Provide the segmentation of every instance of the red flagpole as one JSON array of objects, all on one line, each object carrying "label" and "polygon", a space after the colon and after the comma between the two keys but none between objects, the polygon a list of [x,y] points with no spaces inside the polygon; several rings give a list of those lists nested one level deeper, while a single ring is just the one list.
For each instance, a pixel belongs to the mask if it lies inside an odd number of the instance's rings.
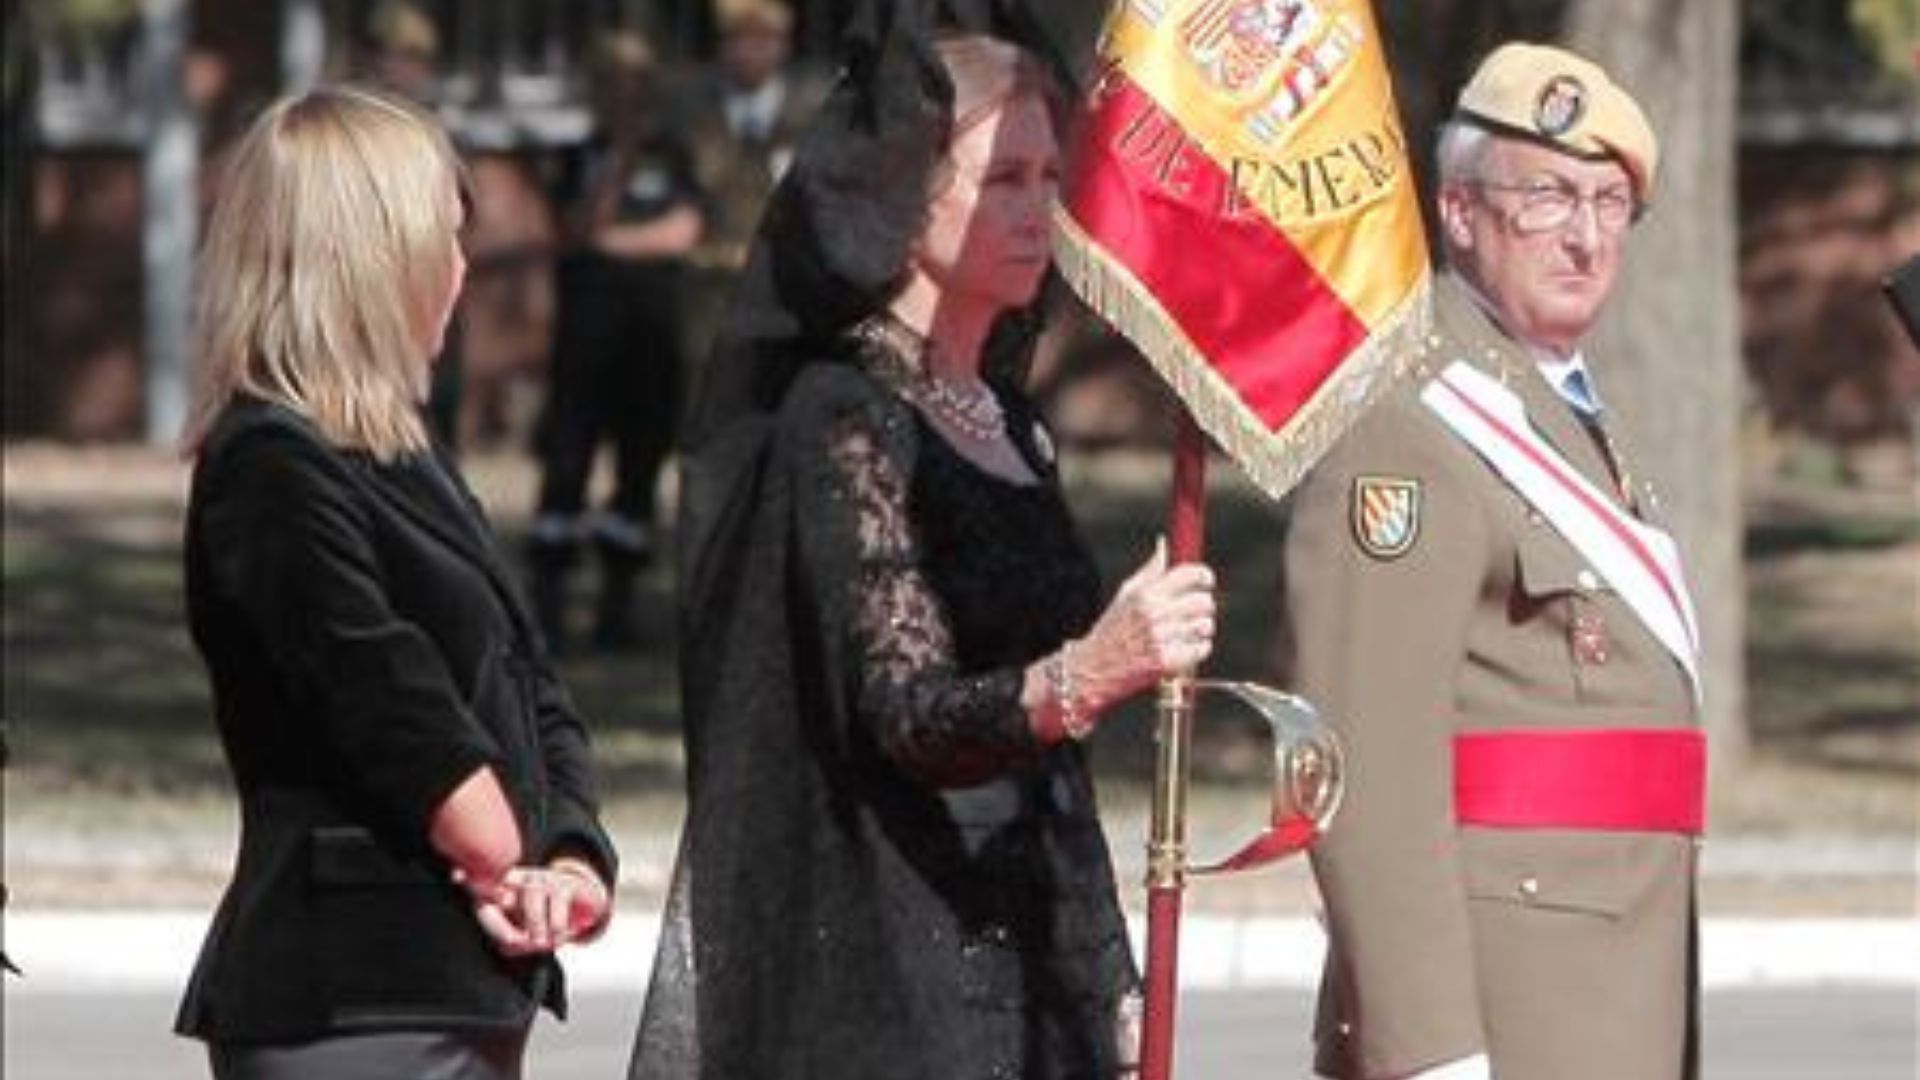
[{"label": "red flagpole", "polygon": [[[1186,805],[1194,693],[1191,673],[1165,678],[1160,687],[1156,732],[1157,756],[1148,852],[1148,921],[1144,1011],[1140,1060],[1142,1080],[1171,1080],[1177,995],[1178,950],[1186,867]],[[1172,564],[1199,561],[1203,549],[1207,440],[1190,414],[1183,409],[1173,457],[1173,478],[1169,517],[1169,557]]]}]

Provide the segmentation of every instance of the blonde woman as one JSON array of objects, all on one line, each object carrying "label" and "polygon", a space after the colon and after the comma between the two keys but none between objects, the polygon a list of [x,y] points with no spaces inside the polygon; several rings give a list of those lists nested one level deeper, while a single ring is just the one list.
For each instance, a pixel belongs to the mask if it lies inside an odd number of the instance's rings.
[{"label": "blonde woman", "polygon": [[317,90],[273,105],[244,136],[227,169],[198,270],[199,365],[185,446],[196,462],[185,537],[188,622],[210,675],[221,737],[242,805],[240,854],[178,1017],[178,1031],[209,1041],[213,1075],[226,1080],[382,1077],[517,1078],[527,1029],[537,1007],[565,1008],[553,949],[594,932],[607,920],[615,854],[596,816],[585,729],[558,684],[477,503],[424,432],[420,406],[463,274],[461,172],[444,132],[408,103],[344,86]]}]

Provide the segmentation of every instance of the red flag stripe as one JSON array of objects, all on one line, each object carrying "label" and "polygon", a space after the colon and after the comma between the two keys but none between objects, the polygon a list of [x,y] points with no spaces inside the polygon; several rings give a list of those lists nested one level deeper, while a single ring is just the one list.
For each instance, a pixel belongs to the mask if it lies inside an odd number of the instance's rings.
[{"label": "red flag stripe", "polygon": [[[1190,340],[1265,424],[1277,431],[1312,397],[1314,391],[1368,335],[1367,328],[1276,227],[1250,209],[1226,214],[1231,181],[1223,169],[1191,142],[1183,142],[1175,158],[1166,153],[1174,139],[1153,135],[1147,152],[1130,154],[1122,148],[1129,131],[1178,132],[1177,122],[1120,72],[1114,71],[1087,123],[1092,127],[1078,146],[1085,158],[1071,169],[1063,203],[1074,219],[1156,296]],[[1205,254],[1168,242],[1175,237],[1205,237]],[[1154,173],[1165,170],[1184,189],[1177,198]]]}]

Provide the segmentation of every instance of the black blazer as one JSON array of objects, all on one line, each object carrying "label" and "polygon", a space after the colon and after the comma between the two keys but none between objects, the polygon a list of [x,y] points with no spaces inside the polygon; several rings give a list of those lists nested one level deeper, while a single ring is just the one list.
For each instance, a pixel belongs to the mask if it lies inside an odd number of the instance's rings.
[{"label": "black blazer", "polygon": [[482,764],[495,768],[519,819],[528,862],[575,850],[613,880],[615,858],[592,795],[587,733],[554,675],[481,512],[448,462],[425,454],[389,464],[329,445],[308,421],[284,407],[243,399],[228,408],[201,450],[188,507],[185,550],[188,621],[211,678],[219,730],[241,803],[241,841],[233,878],[215,917],[177,1019],[178,1032],[217,1041],[270,1043],[376,1030],[510,1030],[525,1027],[539,1003],[565,1015],[560,969],[550,956],[508,961],[493,949],[427,837],[431,813],[456,785]]}]

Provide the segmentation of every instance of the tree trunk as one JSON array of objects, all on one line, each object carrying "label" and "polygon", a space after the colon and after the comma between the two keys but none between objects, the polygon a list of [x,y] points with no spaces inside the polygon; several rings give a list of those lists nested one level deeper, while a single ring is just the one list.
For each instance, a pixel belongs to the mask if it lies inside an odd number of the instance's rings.
[{"label": "tree trunk", "polygon": [[39,39],[26,4],[9,3],[0,23],[0,385],[5,385],[7,408],[4,414],[9,423],[16,418],[15,404],[23,398],[15,392],[15,382],[25,380],[21,366],[28,362],[28,241],[31,235],[37,135],[36,122],[38,72],[35,44]]},{"label": "tree trunk", "polygon": [[1704,635],[1705,718],[1717,772],[1744,755],[1749,730],[1745,721],[1743,523],[1738,425],[1744,384],[1738,336],[1734,170],[1738,8],[1726,0],[1569,0],[1563,42],[1597,62],[1643,103],[1659,139],[1661,156],[1652,212],[1630,236],[1627,268],[1590,351],[1602,386],[1650,476],[1663,484],[1660,510],[1682,544]]}]

